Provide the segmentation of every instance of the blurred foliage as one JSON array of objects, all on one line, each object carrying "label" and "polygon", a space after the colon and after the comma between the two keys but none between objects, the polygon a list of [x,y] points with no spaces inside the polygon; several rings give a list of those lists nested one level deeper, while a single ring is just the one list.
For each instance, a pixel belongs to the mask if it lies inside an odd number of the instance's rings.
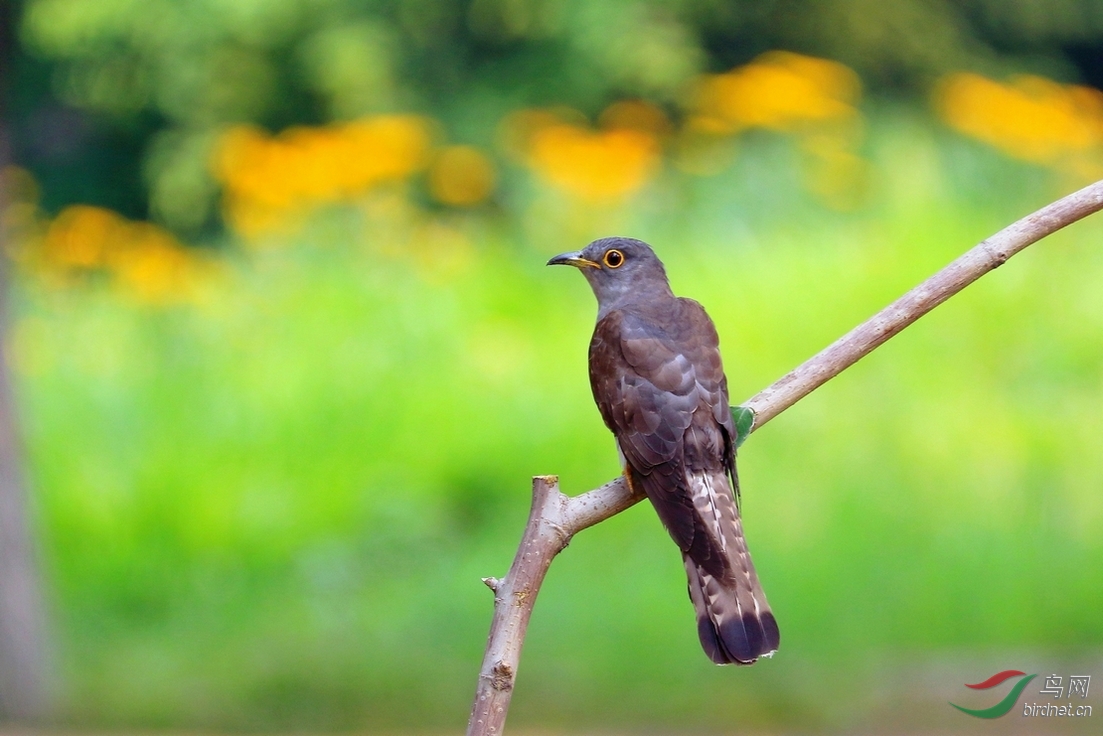
[{"label": "blurred foliage", "polygon": [[[530,475],[556,471],[572,494],[615,475],[616,455],[589,396],[584,357],[594,309],[584,281],[542,269],[547,257],[613,232],[655,243],[678,291],[706,303],[721,332],[734,401],[753,393],[980,238],[1103,171],[1102,18],[1096,2],[716,2],[237,0],[29,0],[23,4],[9,118],[18,163],[1,171],[2,225],[19,272],[9,354],[17,376],[59,647],[60,723],[82,727],[245,729],[458,729],[466,717],[491,606],[478,577],[505,572],[526,513]],[[745,670],[713,669],[699,652],[678,558],[653,514],[642,506],[581,535],[555,565],[535,613],[510,725],[551,728],[879,730],[904,720],[930,732],[961,726],[945,702],[975,668],[1050,670],[1103,650],[1100,422],[1103,403],[1100,223],[1090,221],[1015,259],[780,418],[740,451],[746,527],[785,640],[777,658]]]},{"label": "blurred foliage", "polygon": [[[24,51],[15,67],[14,130],[18,158],[45,184],[47,210],[78,203],[109,206],[132,218],[151,219],[185,236],[211,231],[219,224],[218,185],[209,163],[227,126],[254,124],[273,132],[295,125],[354,120],[366,115],[413,113],[437,118],[454,141],[487,149],[493,142],[496,122],[514,108],[566,105],[592,117],[619,99],[644,98],[681,120],[699,74],[722,72],[775,48],[834,59],[854,69],[876,92],[924,95],[936,78],[963,68],[996,76],[1025,71],[1065,81],[1103,84],[1103,12],[1094,0],[1015,1],[845,0],[798,2],[791,0],[681,0],[672,3],[577,0],[379,0],[369,3],[333,0],[25,0],[20,27]],[[587,152],[603,143],[560,130],[563,143]],[[709,88],[738,88],[739,79],[720,76]],[[648,155],[623,142],[646,170]]]},{"label": "blurred foliage", "polygon": [[[166,302],[135,291],[103,250],[24,270],[10,348],[19,381],[64,679],[61,721],[75,726],[229,729],[460,729],[466,716],[491,607],[479,577],[505,572],[526,515],[530,475],[555,471],[573,494],[616,475],[616,454],[589,396],[584,355],[595,308],[584,281],[542,267],[547,255],[611,230],[636,234],[659,246],[676,289],[705,302],[719,327],[735,400],[750,395],[981,237],[1059,192],[1065,174],[1012,160],[899,110],[868,122],[864,153],[875,184],[861,211],[841,215],[804,190],[799,144],[778,138],[744,146],[734,166],[710,179],[672,174],[598,210],[552,185],[529,188],[512,229],[472,213],[426,211],[386,185],[354,203],[318,210],[297,227],[254,237],[250,250],[221,257]],[[553,567],[536,610],[515,699],[514,727],[690,729],[875,730],[904,721],[934,731],[955,726],[945,702],[973,672],[1003,665],[1049,670],[1103,648],[1098,592],[1103,582],[1100,428],[1103,316],[1100,224],[1092,220],[1019,257],[773,422],[740,450],[746,523],[754,555],[785,634],[779,656],[748,669],[716,669],[700,654],[677,553],[646,505],[580,535]],[[91,233],[139,227],[101,212],[77,210],[51,223],[46,245]]]}]

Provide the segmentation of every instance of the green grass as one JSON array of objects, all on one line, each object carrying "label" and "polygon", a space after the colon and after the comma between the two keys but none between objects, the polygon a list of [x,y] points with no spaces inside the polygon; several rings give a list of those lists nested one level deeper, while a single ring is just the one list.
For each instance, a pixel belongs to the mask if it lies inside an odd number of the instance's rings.
[{"label": "green grass", "polygon": [[[919,120],[887,116],[872,128],[868,202],[854,214],[831,213],[802,194],[790,146],[767,138],[746,146],[732,171],[705,181],[667,177],[624,207],[579,211],[554,194],[533,189],[499,215],[445,216],[435,235],[372,207],[321,214],[308,230],[231,257],[197,303],[166,308],[137,305],[102,284],[60,290],[26,277],[20,284],[14,345],[23,421],[61,674],[62,722],[93,727],[276,729],[462,728],[490,617],[490,596],[477,579],[505,573],[525,521],[530,475],[556,472],[570,494],[593,488],[618,473],[615,451],[590,397],[584,361],[595,305],[581,277],[542,266],[549,256],[615,231],[649,239],[666,261],[675,290],[704,302],[718,325],[734,401],[750,396],[978,240],[1064,192],[1054,176],[942,135]],[[743,445],[740,466],[749,543],[784,636],[778,657],[749,669],[714,669],[699,651],[678,554],[646,504],[579,536],[553,567],[532,620],[510,724],[556,728],[842,728],[885,721],[887,702],[917,695],[905,674],[934,661],[958,663],[931,681],[954,697],[964,682],[1028,660],[1047,668],[1103,646],[1103,456],[1098,452],[1103,420],[1103,224],[1089,220],[1020,255],[773,422]]]}]

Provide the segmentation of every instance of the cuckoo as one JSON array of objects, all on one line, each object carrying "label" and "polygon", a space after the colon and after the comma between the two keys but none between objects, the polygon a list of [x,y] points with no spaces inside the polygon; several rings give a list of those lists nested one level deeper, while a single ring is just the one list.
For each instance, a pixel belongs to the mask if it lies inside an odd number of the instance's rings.
[{"label": "cuckoo", "polygon": [[735,465],[736,430],[729,408],[727,383],[721,360],[715,326],[699,303],[673,295],[663,265],[646,242],[615,236],[595,241],[582,250],[554,256],[547,264],[576,266],[588,281],[598,301],[597,322],[589,349],[589,371],[592,391],[603,420],[614,436],[630,487],[647,495],[669,534],[682,551],[690,598],[695,608],[700,640],[707,657],[719,664],[749,664],[779,648],[779,631],[748,553],[737,502],[738,483]]}]

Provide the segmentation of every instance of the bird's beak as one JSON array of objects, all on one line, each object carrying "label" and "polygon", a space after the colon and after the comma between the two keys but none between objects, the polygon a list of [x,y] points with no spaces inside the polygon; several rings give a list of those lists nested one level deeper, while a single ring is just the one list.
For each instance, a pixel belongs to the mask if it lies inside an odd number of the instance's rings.
[{"label": "bird's beak", "polygon": [[582,257],[582,251],[575,251],[558,255],[550,259],[546,265],[570,265],[579,268],[589,267],[594,268],[600,268],[598,263]]}]

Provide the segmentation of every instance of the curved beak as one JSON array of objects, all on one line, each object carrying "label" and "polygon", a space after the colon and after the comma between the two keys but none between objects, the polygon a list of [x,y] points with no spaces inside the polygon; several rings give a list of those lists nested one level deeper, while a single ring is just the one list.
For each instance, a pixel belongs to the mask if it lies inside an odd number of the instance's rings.
[{"label": "curved beak", "polygon": [[550,259],[546,265],[568,265],[580,268],[588,267],[595,268],[600,268],[599,264],[591,260],[582,257],[582,251],[576,251],[560,254]]}]

